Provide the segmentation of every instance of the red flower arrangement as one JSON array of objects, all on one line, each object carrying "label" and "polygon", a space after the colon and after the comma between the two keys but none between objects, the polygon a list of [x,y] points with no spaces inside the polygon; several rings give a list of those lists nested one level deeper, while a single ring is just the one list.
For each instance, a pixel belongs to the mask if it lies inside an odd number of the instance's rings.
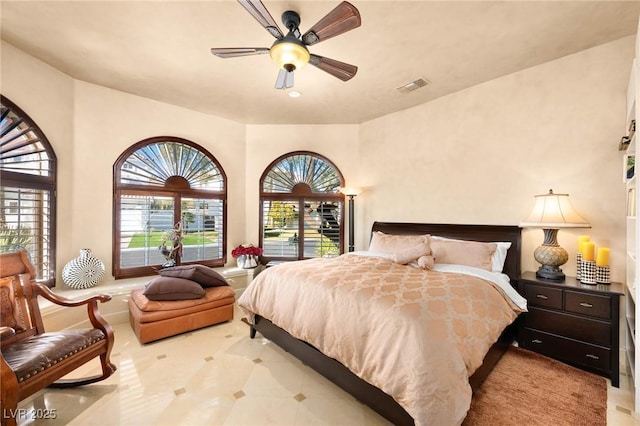
[{"label": "red flower arrangement", "polygon": [[240,245],[233,249],[231,253],[234,258],[236,258],[242,255],[246,255],[261,256],[263,252],[263,249],[252,244],[248,244],[244,245]]}]

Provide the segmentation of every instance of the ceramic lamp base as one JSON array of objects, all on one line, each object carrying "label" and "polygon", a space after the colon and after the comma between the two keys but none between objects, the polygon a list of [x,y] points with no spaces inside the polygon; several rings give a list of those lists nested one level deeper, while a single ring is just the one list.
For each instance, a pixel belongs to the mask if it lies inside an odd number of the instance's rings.
[{"label": "ceramic lamp base", "polygon": [[542,245],[535,249],[534,254],[536,261],[542,265],[536,273],[536,277],[550,280],[561,281],[565,279],[565,275],[560,267],[568,261],[568,252],[557,243],[557,233],[558,229],[544,229],[544,241]]}]

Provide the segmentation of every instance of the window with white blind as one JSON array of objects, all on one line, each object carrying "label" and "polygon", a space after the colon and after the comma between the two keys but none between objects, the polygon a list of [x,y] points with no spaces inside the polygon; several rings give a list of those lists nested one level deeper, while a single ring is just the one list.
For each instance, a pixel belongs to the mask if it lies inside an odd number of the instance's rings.
[{"label": "window with white blind", "polygon": [[327,159],[315,153],[301,151],[287,154],[277,159],[267,167],[260,180],[260,224],[260,244],[264,251],[263,256],[264,260],[295,260],[308,258],[336,256],[344,252],[343,234],[344,224],[344,196],[338,191],[344,184],[344,180],[339,170]]},{"label": "window with white blind", "polygon": [[212,266],[222,266],[226,259],[226,178],[223,170],[214,157],[200,146],[187,140],[173,137],[156,137],[139,142],[122,154],[114,166],[114,214],[116,231],[114,235],[114,276],[118,279],[152,274],[167,261],[160,249],[165,235],[180,221],[184,234],[180,263],[196,263]]},{"label": "window with white blind", "polygon": [[4,96],[0,96],[0,252],[9,252],[25,248],[36,270],[37,279],[49,286],[55,286],[55,204],[56,182],[56,156],[45,135],[26,113]]}]

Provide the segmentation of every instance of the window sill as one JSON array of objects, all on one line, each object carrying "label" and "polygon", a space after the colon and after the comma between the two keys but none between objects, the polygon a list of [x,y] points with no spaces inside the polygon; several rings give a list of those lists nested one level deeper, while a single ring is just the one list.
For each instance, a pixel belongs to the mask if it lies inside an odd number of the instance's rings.
[{"label": "window sill", "polygon": [[[51,289],[55,294],[73,300],[78,300],[106,293],[112,295],[112,300],[104,304],[98,303],[99,310],[108,322],[112,324],[128,322],[128,301],[131,291],[141,288],[151,280],[153,276],[135,278],[119,280],[106,280],[94,287],[83,289],[74,289],[63,284]],[[85,307],[71,308],[59,306],[41,297],[39,297],[39,305],[46,329],[56,330],[73,328],[88,327],[88,321]],[[262,270],[262,266],[252,269],[244,269],[233,266],[214,269],[223,276],[239,296],[255,276]]]}]

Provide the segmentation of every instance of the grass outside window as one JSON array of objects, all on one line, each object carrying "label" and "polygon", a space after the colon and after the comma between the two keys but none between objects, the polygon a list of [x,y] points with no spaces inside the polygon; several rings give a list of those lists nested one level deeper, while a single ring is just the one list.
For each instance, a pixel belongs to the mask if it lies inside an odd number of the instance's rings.
[{"label": "grass outside window", "polygon": [[[164,231],[154,231],[147,233],[137,233],[132,236],[127,248],[159,247],[164,240],[166,232]],[[184,246],[195,245],[213,244],[218,242],[219,236],[217,231],[204,231],[206,232],[189,233],[185,233],[182,243]]]}]

